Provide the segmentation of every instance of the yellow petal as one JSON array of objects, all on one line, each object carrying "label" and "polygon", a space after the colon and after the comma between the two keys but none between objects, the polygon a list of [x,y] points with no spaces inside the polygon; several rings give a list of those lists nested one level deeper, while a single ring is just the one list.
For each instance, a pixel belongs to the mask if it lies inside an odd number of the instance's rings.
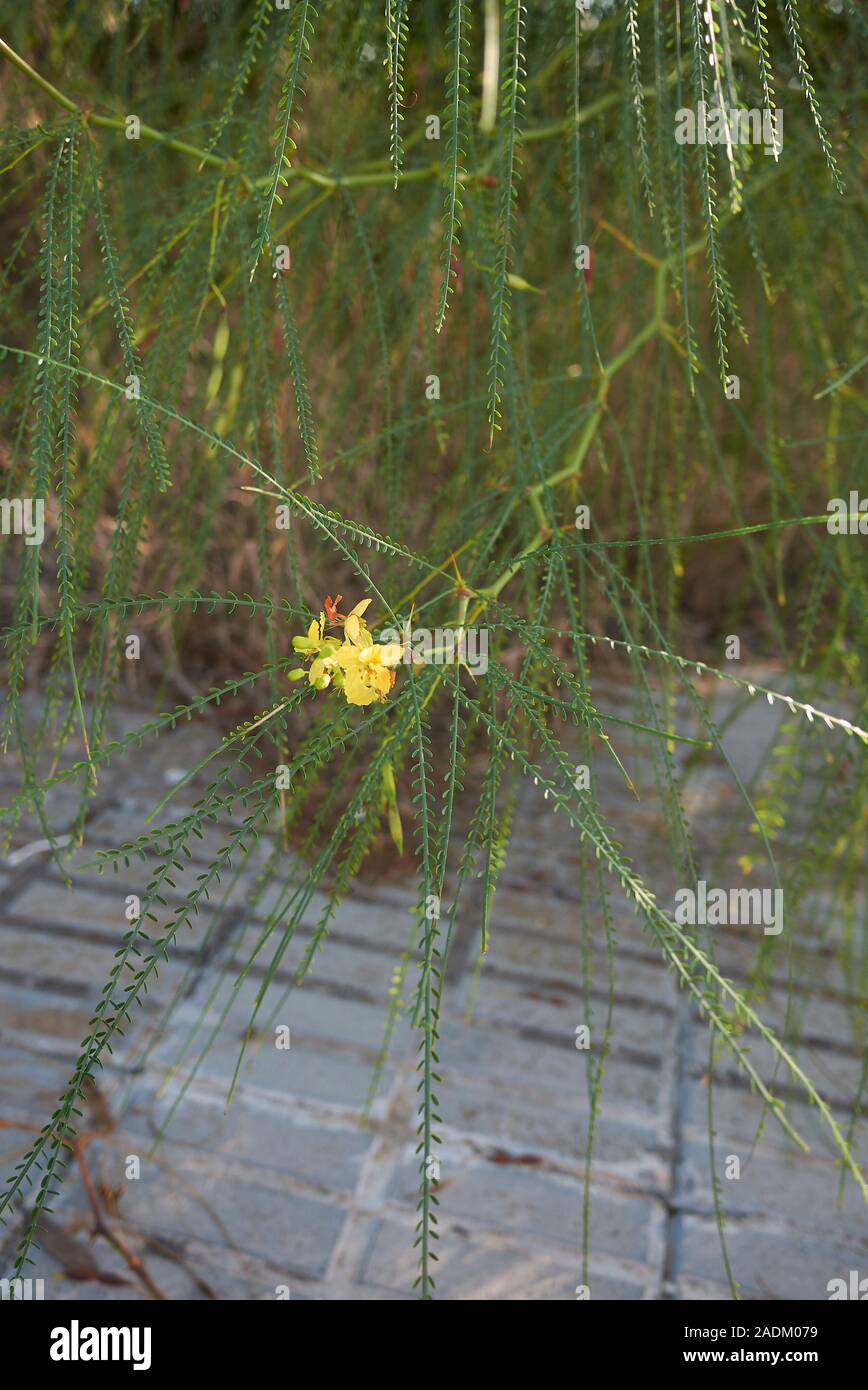
[{"label": "yellow petal", "polygon": [[354,646],[350,643],[344,643],[334,654],[333,659],[335,663],[345,670],[350,668],[359,664],[359,648]]},{"label": "yellow petal", "polygon": [[359,635],[361,626],[359,617],[355,613],[351,613],[347,618],[345,624],[345,635],[351,641],[357,640]]},{"label": "yellow petal", "polygon": [[392,676],[387,668],[380,666],[368,667],[368,677],[373,687],[379,692],[385,696],[391,688],[392,680]]},{"label": "yellow petal", "polygon": [[358,667],[352,667],[345,672],[344,689],[348,703],[363,706],[372,703],[377,697],[377,692],[364,681],[361,671]]},{"label": "yellow petal", "polygon": [[402,653],[402,644],[394,643],[384,644],[380,646],[380,660],[383,665],[387,667],[394,667],[401,661]]},{"label": "yellow petal", "polygon": [[348,616],[348,617],[352,617],[356,616],[361,618],[373,600],[369,598],[362,601],[353,608]]}]

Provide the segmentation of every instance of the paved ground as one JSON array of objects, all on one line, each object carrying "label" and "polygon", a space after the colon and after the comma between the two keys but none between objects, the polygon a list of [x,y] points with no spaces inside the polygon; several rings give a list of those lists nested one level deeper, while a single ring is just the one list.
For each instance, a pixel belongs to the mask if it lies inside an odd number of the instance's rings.
[{"label": "paved ground", "polygon": [[[261,1046],[225,1114],[226,1086],[261,975],[246,979],[223,1031],[192,1079],[153,1157],[148,1152],[211,1025],[201,1017],[226,999],[273,888],[251,909],[257,864],[251,864],[227,903],[189,931],[99,1082],[86,1116],[89,1172],[116,1205],[115,1227],[168,1298],[272,1299],[281,1285],[296,1299],[402,1299],[411,1296],[415,1210],[415,1047],[406,1019],[400,1023],[367,1128],[358,1124],[380,1043],[391,975],[407,943],[413,887],[367,886],[342,909],[305,988],[286,994],[274,1020],[291,1028],[291,1049]],[[523,790],[512,849],[495,902],[492,950],[475,985],[478,920],[473,896],[460,917],[444,998],[439,1296],[455,1299],[573,1299],[582,1278],[583,1184],[589,1113],[586,1055],[575,1048],[575,1027],[588,1019],[582,996],[582,906],[576,886],[577,850],[562,816],[549,816],[536,788]],[[615,1006],[589,1193],[589,1279],[591,1299],[728,1298],[709,1178],[706,1029],[615,892]],[[69,1071],[124,923],[124,896],[142,887],[147,870],[134,866],[118,879],[83,870],[67,891],[45,854],[20,855],[40,834],[37,824],[22,824],[0,878],[1,1149],[8,1172],[27,1135],[14,1127],[45,1122]],[[828,1279],[868,1268],[865,1207],[849,1182],[842,1207],[834,1202],[839,1173],[830,1142],[812,1110],[795,1101],[791,1115],[813,1150],[800,1156],[771,1120],[753,1147],[762,1108],[731,1062],[715,1066],[714,1128],[730,1258],[745,1297],[825,1299]],[[801,1032],[797,1054],[844,1125],[861,1073],[849,1026],[852,1001],[824,924],[792,959]],[[45,1278],[47,1298],[141,1298],[144,1290],[104,1239],[90,1242],[91,1220],[80,1176],[71,1171],[31,1273]],[[144,816],[187,760],[213,743],[214,729],[187,726],[103,772],[83,856],[142,832]],[[667,906],[677,885],[667,858],[653,773],[627,739],[618,740],[643,795],[640,803],[603,770],[607,806],[628,852]],[[699,862],[712,870],[729,830],[743,819],[728,774],[706,766],[688,781],[686,804]],[[594,1046],[608,1003],[607,956],[598,905],[586,901]],[[775,713],[756,700],[728,732],[728,744],[745,775],[768,736]],[[743,983],[757,944],[756,929],[728,929],[717,938],[719,963]],[[763,1015],[780,1027],[785,1018],[787,962],[782,944]],[[279,977],[285,991],[318,915],[316,901]],[[61,829],[77,803],[67,794],[50,802],[52,825]],[[739,1181],[722,1178],[727,1155],[742,1159]],[[141,1178],[124,1177],[129,1155],[141,1157]],[[181,1000],[161,1032],[162,1008],[177,994]],[[764,1074],[772,1069],[763,1048],[753,1054]],[[167,1070],[186,1048],[186,1060],[167,1082]],[[196,853],[207,864],[208,840]]]}]

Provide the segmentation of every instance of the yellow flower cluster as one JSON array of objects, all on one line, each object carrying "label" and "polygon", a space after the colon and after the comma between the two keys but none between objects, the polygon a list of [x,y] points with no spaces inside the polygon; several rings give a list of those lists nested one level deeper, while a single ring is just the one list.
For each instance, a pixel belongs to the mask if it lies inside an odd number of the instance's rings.
[{"label": "yellow flower cluster", "polygon": [[377,700],[384,701],[394,682],[394,667],[400,662],[402,651],[400,644],[376,644],[364,621],[364,614],[371,603],[371,599],[362,600],[346,617],[337,612],[337,600],[326,599],[326,607],[331,623],[343,623],[343,640],[326,634],[326,613],[321,613],[319,619],[311,622],[306,636],[295,636],[292,641],[293,649],[312,661],[306,673],[303,667],[289,671],[289,680],[299,680],[306,674],[310,683],[319,691],[333,685],[342,690],[349,704],[365,706]]}]

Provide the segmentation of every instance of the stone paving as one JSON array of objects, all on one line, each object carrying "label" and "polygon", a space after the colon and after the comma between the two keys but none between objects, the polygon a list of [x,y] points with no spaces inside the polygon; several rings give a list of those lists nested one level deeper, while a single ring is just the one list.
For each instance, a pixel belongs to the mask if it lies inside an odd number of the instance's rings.
[{"label": "stone paving", "polygon": [[[184,936],[99,1080],[84,1118],[89,1172],[114,1203],[115,1227],[167,1298],[274,1299],[281,1287],[294,1299],[404,1299],[414,1296],[416,1046],[406,1016],[399,1023],[367,1126],[359,1123],[381,1040],[392,974],[409,940],[413,884],[365,882],[341,909],[304,988],[288,990],[322,904],[316,898],[275,982],[276,1023],[289,1024],[292,1047],[255,1046],[227,1113],[226,1088],[263,973],[257,965],[236,990],[237,971],[267,911],[268,897],[248,906],[258,866],[251,862],[219,910],[215,903]],[[586,1019],[577,847],[563,816],[549,816],[536,787],[522,789],[513,843],[494,902],[491,951],[477,972],[478,896],[466,897],[451,951],[443,1003],[438,1296],[453,1299],[574,1299],[581,1277],[589,1106],[586,1054],[576,1048],[575,1028]],[[591,1299],[729,1299],[708,1172],[708,1032],[613,886],[614,1009],[588,1196]],[[125,896],[143,886],[148,870],[136,864],[117,878],[83,868],[67,890],[47,854],[32,848],[42,833],[36,822],[22,822],[0,876],[0,1043],[0,1147],[5,1174],[27,1142],[25,1126],[45,1123],[67,1078],[123,929]],[[828,1279],[868,1268],[865,1206],[851,1181],[836,1205],[840,1171],[828,1136],[813,1110],[795,1098],[791,1117],[812,1148],[802,1155],[769,1118],[757,1140],[763,1108],[733,1064],[722,1057],[713,1070],[715,1147],[732,1269],[746,1299],[825,1299]],[[844,1128],[860,1079],[860,1059],[851,1039],[852,998],[833,949],[819,937],[802,943],[794,971],[802,1038],[793,1048]],[[144,830],[144,817],[184,766],[212,746],[219,733],[201,722],[168,734],[103,771],[77,863]],[[116,1251],[91,1235],[91,1218],[79,1173],[71,1168],[31,1269],[53,1299],[136,1299],[149,1296]],[[627,851],[667,908],[676,889],[650,763],[630,735],[618,741],[642,795],[638,803],[602,760],[598,773],[608,815]],[[707,759],[687,781],[686,807],[699,862],[708,866],[741,812],[726,770]],[[725,740],[741,773],[748,776],[778,714],[756,700],[729,726]],[[598,905],[585,903],[593,1038],[606,1015],[609,965]],[[758,940],[750,930],[732,929],[719,939],[717,960],[734,981],[744,984]],[[782,953],[762,1014],[779,1028],[785,1021],[788,962]],[[51,796],[47,811],[55,832],[71,821],[77,794]],[[190,1070],[221,1006],[235,995],[234,1007],[200,1066]],[[212,831],[197,847],[189,881],[207,864]],[[739,1181],[722,1180],[723,1159],[741,1157]],[[764,1075],[774,1070],[762,1046],[751,1053]],[[602,708],[617,709],[617,688],[598,694]],[[124,1176],[129,1155],[141,1158],[141,1177]],[[6,1274],[17,1228],[11,1226],[2,1255]],[[139,717],[124,710],[120,726],[133,728]],[[6,768],[2,801],[15,780]]]}]

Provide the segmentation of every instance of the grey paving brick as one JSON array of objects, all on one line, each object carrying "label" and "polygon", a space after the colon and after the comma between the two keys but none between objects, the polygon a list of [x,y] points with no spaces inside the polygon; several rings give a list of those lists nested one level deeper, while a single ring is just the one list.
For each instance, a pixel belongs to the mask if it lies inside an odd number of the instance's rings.
[{"label": "grey paving brick", "polygon": [[[213,1250],[266,1261],[289,1278],[296,1273],[313,1277],[322,1276],[343,1222],[342,1208],[293,1191],[286,1179],[257,1168],[215,1164],[207,1154],[170,1150],[156,1162],[143,1165],[141,1179],[126,1183],[122,1197],[124,1220],[132,1229],[164,1241],[185,1243],[194,1241]],[[90,1151],[94,1163],[99,1162],[95,1144]]]},{"label": "grey paving brick", "polygon": [[159,1153],[170,1162],[174,1153],[190,1149],[235,1160],[245,1160],[252,1170],[262,1168],[289,1175],[309,1187],[352,1193],[359,1180],[361,1165],[373,1142],[371,1131],[347,1120],[335,1119],[330,1123],[317,1122],[288,1100],[281,1105],[274,1093],[259,1094],[255,1087],[240,1087],[226,1111],[224,1089],[200,1086],[188,1090],[179,1108],[170,1115],[177,1088],[169,1087],[161,1099],[154,1101],[150,1087],[140,1088],[143,1100],[135,1101],[123,1116],[124,1143],[148,1147],[165,1125],[165,1138]]},{"label": "grey paving brick", "polygon": [[[575,1027],[586,1023],[591,1030],[590,1041],[600,1049],[605,1031],[607,1002],[604,997],[593,998],[590,1017],[577,983],[565,997],[544,988],[519,988],[514,979],[504,980],[498,971],[496,978],[484,973],[475,994],[474,1016],[480,1025],[490,1020],[507,1022],[517,1029],[539,1030],[556,1038],[560,1036],[575,1048]],[[646,1004],[643,999],[634,997],[629,1004],[616,1002],[612,1012],[610,1038],[617,1046],[659,1057],[672,1033],[673,1015],[655,1002]]]},{"label": "grey paving brick", "polygon": [[[833,1277],[846,1277],[851,1268],[868,1269],[868,1234],[855,1246],[838,1244],[834,1240],[787,1229],[729,1223],[726,1229],[726,1239],[734,1275],[745,1296],[765,1300],[785,1299],[819,1301],[828,1299],[827,1283]],[[693,1276],[718,1281],[721,1277],[717,1228],[714,1223],[695,1218],[687,1218],[683,1238],[681,1274],[686,1278]]]},{"label": "grey paving brick", "polygon": [[[8,908],[8,915],[13,921],[36,924],[56,942],[54,966],[65,970],[66,956],[75,957],[84,938],[92,945],[99,939],[116,950],[133,924],[125,915],[127,894],[136,892],[136,881],[91,885],[79,883],[69,887],[49,878],[28,885]],[[177,940],[178,954],[188,952],[202,941],[206,934],[210,917],[207,903],[203,902],[198,913],[192,912],[184,918]],[[152,938],[161,925],[171,925],[179,909],[180,897],[173,904],[170,889],[165,889],[166,907],[156,902],[151,909],[158,920],[158,927],[141,919],[143,928]],[[10,944],[6,958],[16,962],[27,958],[19,954],[17,944]],[[106,978],[104,973],[91,976],[93,982]]]},{"label": "grey paving brick", "polygon": [[0,1033],[5,1045],[29,1046],[35,1051],[55,1056],[67,1050],[71,1053],[85,1035],[92,1012],[92,1000],[60,996],[49,989],[43,990],[0,981]]},{"label": "grey paving brick", "polygon": [[[439,1093],[450,1131],[464,1132],[495,1153],[501,1146],[531,1166],[545,1158],[573,1166],[584,1163],[588,1151],[590,1112],[586,1095],[567,1095],[559,1106],[551,1096],[544,1099],[532,1090],[517,1097],[512,1085],[495,1086],[486,1078],[471,1079],[448,1072]],[[671,1156],[664,1121],[651,1116],[638,1119],[620,1108],[604,1103],[596,1122],[592,1152],[594,1179],[617,1181],[625,1177],[641,1186],[663,1190],[668,1185]]]},{"label": "grey paving brick", "polygon": [[[484,1029],[477,1024],[468,1030],[449,1020],[443,1025],[441,1053],[447,1067],[467,1074],[510,1083],[519,1090],[533,1087],[542,1101],[550,1092],[563,1100],[587,1094],[586,1063],[581,1052],[576,1050],[574,1033],[567,1034],[562,1044],[541,1042],[532,1038],[516,1037],[509,1027]],[[659,1113],[662,1103],[663,1076],[659,1066],[634,1064],[609,1057],[607,1061],[605,1087],[608,1098],[654,1114]]]},{"label": "grey paving brick", "polygon": [[[439,1244],[439,1259],[435,1273],[437,1297],[458,1300],[575,1300],[578,1280],[573,1263],[562,1263],[552,1252],[504,1239],[494,1242],[481,1239],[462,1227],[452,1225]],[[385,1289],[405,1290],[411,1287],[417,1273],[412,1251],[408,1251],[407,1228],[390,1222],[379,1222],[374,1230],[360,1270],[361,1278]],[[642,1297],[642,1284],[592,1273],[589,1286],[592,1297],[637,1299]]]},{"label": "grey paving brick", "polygon": [[[8,971],[25,982],[55,982],[66,989],[73,984],[88,991],[97,1003],[98,989],[94,987],[96,981],[105,981],[114,962],[114,951],[109,944],[103,947],[81,941],[73,932],[52,932],[30,928],[7,928],[0,933],[0,949]],[[151,1004],[167,997],[175,982],[181,978],[182,968],[171,962],[161,962],[158,975],[152,976],[148,996]]]},{"label": "grey paving brick", "polygon": [[[751,1092],[746,1085],[729,1080],[725,1083],[716,1081],[713,1092],[714,1122],[719,1144],[741,1145],[751,1149],[760,1135],[771,1151],[783,1150],[789,1152],[792,1144],[759,1096]],[[786,1105],[786,1113],[795,1130],[809,1144],[812,1154],[837,1160],[838,1152],[827,1124],[815,1106],[793,1099]],[[686,1083],[684,1090],[684,1132],[691,1137],[707,1136],[707,1083],[702,1078]],[[868,1160],[868,1136],[857,1128],[849,1141],[858,1160],[864,1164]],[[831,1113],[842,1131],[847,1134],[849,1126],[847,1111],[832,1105]]]},{"label": "grey paving brick", "polygon": [[[262,1089],[281,1097],[296,1097],[359,1110],[363,1108],[374,1073],[376,1054],[373,1050],[362,1051],[351,1044],[316,1045],[316,1040],[299,1038],[290,1021],[291,1045],[290,1051],[278,1051],[271,1043],[250,1051],[241,1073],[242,1077]],[[199,1075],[227,1090],[239,1055],[240,1044],[247,1029],[245,1025],[230,1028],[219,1035],[199,1066]],[[175,1035],[162,1041],[152,1055],[152,1064],[157,1071],[173,1063],[179,1038]],[[388,1067],[381,1088],[388,1085],[393,1069]],[[199,1047],[193,1053],[193,1060],[198,1061]]]},{"label": "grey paving brick", "polygon": [[[582,1210],[575,1180],[559,1174],[545,1173],[521,1163],[505,1165],[499,1162],[475,1163],[459,1152],[452,1161],[447,1143],[439,1152],[441,1181],[446,1185],[442,1201],[448,1196],[449,1219],[518,1234],[530,1242],[541,1239],[570,1251],[581,1250]],[[661,1218],[653,1200],[620,1194],[602,1186],[593,1190],[591,1225],[591,1248],[642,1263],[648,1259],[653,1223]],[[408,1159],[395,1174],[391,1194],[394,1201],[413,1208],[418,1188],[418,1163]]]},{"label": "grey paving brick", "polygon": [[[868,1237],[864,1201],[852,1181],[845,1186],[842,1202],[838,1201],[839,1166],[830,1160],[782,1150],[772,1156],[762,1149],[751,1157],[750,1149],[716,1145],[717,1171],[721,1187],[721,1199],[728,1216],[740,1219],[751,1216],[781,1219],[800,1232],[811,1232],[847,1243],[861,1232]],[[701,1206],[711,1214],[713,1207],[710,1185],[708,1144],[696,1141],[688,1147],[686,1162],[688,1179],[686,1197],[692,1206]],[[730,1154],[739,1157],[741,1165],[739,1179],[726,1179],[724,1161]]]}]

